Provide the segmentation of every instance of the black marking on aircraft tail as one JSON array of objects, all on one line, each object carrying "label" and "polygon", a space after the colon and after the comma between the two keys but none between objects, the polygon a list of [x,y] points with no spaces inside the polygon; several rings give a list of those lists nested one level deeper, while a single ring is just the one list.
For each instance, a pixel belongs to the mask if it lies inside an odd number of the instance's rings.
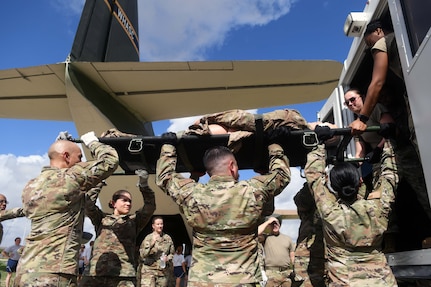
[{"label": "black marking on aircraft tail", "polygon": [[97,0],[87,0],[84,6],[79,25],[75,37],[70,56],[70,61],[107,62],[132,61],[139,61],[138,17],[138,9],[136,0],[107,0],[103,1]]}]

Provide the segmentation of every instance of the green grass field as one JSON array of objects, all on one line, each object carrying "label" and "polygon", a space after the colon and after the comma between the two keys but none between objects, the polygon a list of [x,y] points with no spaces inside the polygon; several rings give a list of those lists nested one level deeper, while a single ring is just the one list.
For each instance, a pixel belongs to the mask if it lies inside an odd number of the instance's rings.
[{"label": "green grass field", "polygon": [[[0,286],[5,286],[5,281],[4,283],[7,274],[6,269],[6,267],[7,259],[0,259],[0,276],[1,274],[0,281]],[[11,279],[10,285],[12,285],[13,280],[14,276]]]},{"label": "green grass field", "polygon": [[6,269],[6,262],[8,262],[4,259],[0,259],[0,286],[6,286],[4,285],[4,281],[5,279],[7,274]]}]

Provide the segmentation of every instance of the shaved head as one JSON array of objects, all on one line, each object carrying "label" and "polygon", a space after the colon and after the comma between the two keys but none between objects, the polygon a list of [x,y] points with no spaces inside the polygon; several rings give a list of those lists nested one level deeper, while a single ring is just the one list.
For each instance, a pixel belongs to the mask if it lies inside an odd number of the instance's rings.
[{"label": "shaved head", "polygon": [[71,166],[78,162],[81,162],[82,154],[81,150],[77,144],[67,140],[56,140],[50,147],[48,151],[48,156],[50,160],[50,165],[56,167],[62,168]]},{"label": "shaved head", "polygon": [[214,175],[232,175],[237,180],[239,176],[238,171],[238,166],[235,158],[233,154],[227,147],[223,146],[219,146],[208,149],[205,153],[203,158],[203,162],[208,174],[211,176]]},{"label": "shaved head", "polygon": [[48,151],[48,155],[51,160],[60,154],[61,154],[65,152],[70,152],[79,149],[80,151],[80,148],[74,143],[70,141],[66,140],[58,140],[51,145]]}]

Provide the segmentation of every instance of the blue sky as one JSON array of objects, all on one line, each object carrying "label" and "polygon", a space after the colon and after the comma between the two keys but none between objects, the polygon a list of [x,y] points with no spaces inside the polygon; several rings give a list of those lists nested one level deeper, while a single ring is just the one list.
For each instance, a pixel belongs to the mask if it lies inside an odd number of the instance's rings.
[{"label": "blue sky", "polygon": [[[291,60],[328,59],[343,62],[347,55],[352,39],[343,35],[343,25],[348,13],[362,11],[367,1],[322,0],[257,0],[243,1],[221,0],[216,1],[206,0],[181,1],[177,0],[139,0],[140,36],[141,61],[230,60]],[[70,51],[84,0],[42,0],[38,1],[16,0],[3,3],[0,21],[0,34],[2,38],[0,49],[0,70],[54,63],[64,61]],[[0,130],[2,134],[0,145],[0,191],[7,195],[11,207],[20,206],[20,193],[27,180],[38,174],[42,165],[47,163],[46,150],[60,131],[67,130],[77,137],[73,123],[6,119],[0,119]],[[26,232],[20,220],[12,220],[4,223],[6,232],[2,245],[13,242],[13,238]],[[324,102],[288,106],[300,111],[307,121],[316,121],[316,114]],[[161,134],[174,124],[178,125],[179,121],[167,121],[154,124],[155,134]],[[259,109],[257,113],[264,113],[272,109]],[[292,194],[286,200],[291,202]]]}]

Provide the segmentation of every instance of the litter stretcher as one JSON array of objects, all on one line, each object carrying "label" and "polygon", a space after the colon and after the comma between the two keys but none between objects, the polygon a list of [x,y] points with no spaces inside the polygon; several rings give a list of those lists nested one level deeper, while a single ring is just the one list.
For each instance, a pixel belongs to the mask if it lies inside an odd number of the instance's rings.
[{"label": "litter stretcher", "polygon": [[[126,174],[133,174],[136,169],[145,169],[150,173],[155,173],[156,163],[160,154],[161,146],[165,143],[165,139],[160,136],[131,136],[129,137],[103,137],[99,138],[100,142],[108,144],[116,149],[120,158],[120,165]],[[228,146],[229,134],[223,134],[221,135],[184,135],[179,138],[176,145],[178,157],[177,166],[176,168],[177,172],[204,172],[205,170],[202,161],[203,155],[207,149],[216,146]],[[238,163],[239,169],[251,169],[256,171],[263,172],[268,169],[268,161],[267,140],[263,132],[258,132],[241,140],[241,147],[235,154]],[[305,167],[308,152],[312,150],[318,143],[318,139],[316,133],[311,130],[292,130],[289,135],[277,139],[277,141],[283,148],[291,166]],[[363,158],[345,158],[345,152],[346,148],[352,138],[351,132],[351,128],[337,128],[331,130],[335,136],[341,137],[336,147],[329,147],[331,154],[328,158],[328,163],[332,163],[346,161],[357,162],[367,160]],[[367,128],[366,132],[378,132],[381,128],[377,126]],[[73,141],[80,142],[78,139]]]}]

